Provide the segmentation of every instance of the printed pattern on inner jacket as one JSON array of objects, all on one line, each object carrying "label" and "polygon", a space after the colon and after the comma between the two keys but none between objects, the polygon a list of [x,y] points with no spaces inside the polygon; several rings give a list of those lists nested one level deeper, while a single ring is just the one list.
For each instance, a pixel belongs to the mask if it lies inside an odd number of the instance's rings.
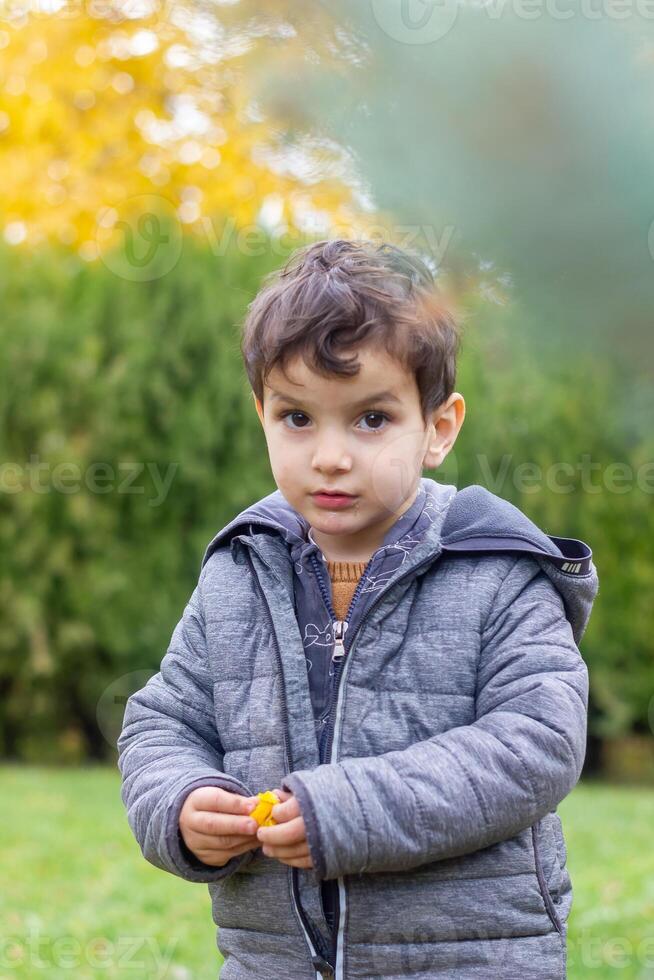
[{"label": "printed pattern on inner jacket", "polygon": [[[327,593],[331,596],[331,584],[324,555],[312,536],[308,523],[304,522],[305,540],[288,543],[294,567],[294,589],[296,614],[307,660],[307,670],[317,739],[323,750],[321,735],[327,725],[331,679],[333,674],[332,654],[334,641],[331,618],[315,575],[312,554],[318,557],[317,567]],[[423,537],[426,530],[434,521],[441,522],[456,488],[437,484],[433,481],[421,480],[415,500],[409,509],[399,517],[386,534],[380,547],[374,552],[363,573],[363,581],[349,619],[343,643],[347,654],[350,636],[354,634],[357,624],[365,614],[369,604],[399,566],[403,564],[411,550]]]}]

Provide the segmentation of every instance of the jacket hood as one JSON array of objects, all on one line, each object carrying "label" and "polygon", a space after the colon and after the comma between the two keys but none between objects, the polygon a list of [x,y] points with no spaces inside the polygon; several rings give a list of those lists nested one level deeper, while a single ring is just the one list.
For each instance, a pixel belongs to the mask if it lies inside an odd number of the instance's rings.
[{"label": "jacket hood", "polygon": [[[562,597],[567,617],[571,624],[575,642],[579,642],[585,630],[598,589],[598,578],[590,547],[582,540],[551,535],[544,532],[517,507],[478,484],[459,489],[422,476],[420,483],[425,493],[425,506],[430,504],[440,511],[442,518],[432,524],[434,546],[440,545],[444,553],[485,553],[520,552],[531,555],[553,582]],[[206,548],[201,564],[202,568],[216,549],[232,544],[236,535],[249,536],[261,531],[277,534],[285,541],[294,557],[317,547],[310,534],[310,526],[304,517],[291,506],[280,491],[276,490],[243,510],[217,533]]]}]

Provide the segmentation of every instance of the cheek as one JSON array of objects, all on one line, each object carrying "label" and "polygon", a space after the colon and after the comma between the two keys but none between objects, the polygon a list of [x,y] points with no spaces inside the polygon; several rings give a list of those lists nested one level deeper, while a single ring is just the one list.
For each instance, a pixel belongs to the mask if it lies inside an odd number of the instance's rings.
[{"label": "cheek", "polygon": [[302,460],[311,458],[313,439],[306,433],[301,435],[290,431],[279,426],[268,432],[267,440],[269,452],[279,458]]},{"label": "cheek", "polygon": [[399,434],[393,439],[376,449],[369,463],[372,489],[381,503],[390,510],[396,509],[415,488],[416,480],[421,476],[423,455],[422,442],[423,433],[419,430],[408,430]]},{"label": "cheek", "polygon": [[268,441],[268,450],[271,467],[276,481],[279,486],[285,485],[291,486],[301,480],[306,467],[303,461],[303,452],[289,440],[274,434]]},{"label": "cheek", "polygon": [[277,427],[267,431],[266,436],[269,455],[278,460],[293,454],[294,448],[284,436],[283,432]]}]

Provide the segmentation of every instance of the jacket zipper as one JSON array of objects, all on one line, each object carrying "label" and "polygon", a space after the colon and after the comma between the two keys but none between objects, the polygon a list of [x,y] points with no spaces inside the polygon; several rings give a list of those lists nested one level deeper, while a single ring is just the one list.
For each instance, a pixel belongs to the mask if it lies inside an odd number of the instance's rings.
[{"label": "jacket zipper", "polygon": [[[333,976],[334,967],[328,959],[328,952],[324,947],[321,939],[304,913],[300,902],[296,867],[291,867],[292,877],[292,887],[291,892],[296,916],[303,932],[311,953],[312,964],[317,971],[316,976],[320,978]],[[274,628],[274,623],[269,604],[255,570],[250,553],[246,552],[247,559],[253,579],[264,601],[271,624],[271,631],[273,638],[281,676],[283,676],[283,666]],[[283,707],[282,715],[284,730],[284,747],[286,768],[287,774],[290,774],[291,749],[287,723],[288,713],[285,691],[283,683],[279,685]],[[257,555],[270,571],[275,574],[273,570],[257,551]],[[252,546],[243,539],[248,548]]]},{"label": "jacket zipper", "polygon": [[[335,639],[332,660],[335,665],[329,704],[329,727],[324,756],[327,763],[332,764],[332,745],[335,727],[334,710],[340,704],[341,684],[341,677],[347,665],[345,661],[344,634],[349,625],[347,620],[337,620],[329,595],[324,584],[316,555],[312,554],[311,559],[314,564],[318,583],[333,621],[335,632]],[[365,621],[387,591],[400,581],[417,573],[432,563],[437,556],[431,554],[428,559],[413,567],[407,572],[388,583],[375,597],[359,622],[350,640],[347,661],[350,662],[355,639]],[[344,877],[336,878],[338,883],[339,895],[335,920],[335,942],[331,952],[334,958],[334,970],[338,980],[337,966],[339,948],[342,952],[344,945],[344,931],[341,926],[342,918],[345,908],[345,888]],[[369,568],[370,561],[363,571],[346,615],[350,615]]]},{"label": "jacket zipper", "polygon": [[[329,723],[325,757],[330,755],[334,729],[333,709],[339,693],[340,685],[340,668],[343,664],[346,653],[344,645],[344,634],[348,627],[348,620],[341,621],[336,619],[334,610],[320,574],[318,570],[319,566],[315,554],[311,558],[317,570],[318,583],[333,621],[333,627],[335,635],[334,649],[331,658],[335,665],[329,704]],[[430,558],[403,575],[391,581],[372,601],[368,609],[360,621],[349,641],[349,651],[351,652],[354,641],[363,624],[377,603],[389,588],[411,574],[417,572],[431,563],[434,559],[433,554]],[[349,617],[369,569],[370,561],[361,576],[348,610]]]},{"label": "jacket zipper", "polygon": [[317,557],[314,552],[311,557],[320,591],[331,618],[334,638],[334,644],[331,659],[334,666],[334,672],[331,679],[327,716],[329,720],[327,738],[327,744],[325,748],[325,757],[327,757],[330,747],[330,741],[333,735],[333,710],[338,684],[337,680],[345,655],[344,637],[349,625],[349,617],[359,596],[369,569],[372,558],[366,565],[354,592],[347,611],[347,616],[345,620],[338,620],[334,609],[329,591],[325,585]]},{"label": "jacket zipper", "polygon": [[[323,757],[327,760],[331,747],[331,739],[333,735],[333,711],[335,699],[335,692],[338,688],[338,677],[345,655],[344,637],[349,625],[349,618],[360,593],[372,559],[366,565],[353,594],[344,620],[337,619],[330,593],[323,580],[322,569],[314,552],[311,558],[320,591],[331,618],[334,643],[331,660],[334,665],[334,670],[330,683],[328,703],[328,722],[327,743]],[[339,926],[341,918],[340,900],[337,895],[331,951],[335,970],[337,955]],[[337,879],[339,891],[343,879]],[[320,739],[321,744],[323,736],[321,732]]]},{"label": "jacket zipper", "polygon": [[[297,869],[292,867],[292,895],[296,914],[311,952],[312,964],[317,970],[317,977],[330,977],[336,974],[337,964],[335,955],[333,965],[328,956],[334,950],[325,950],[320,937],[314,929],[302,909],[298,894],[297,879]],[[344,634],[347,629],[346,621],[337,620],[329,595],[326,591],[322,577],[318,570],[317,579],[334,624],[340,626],[332,655],[335,664],[330,701],[330,721],[326,756],[331,764],[332,744],[334,731],[333,708],[339,708],[341,689],[341,676],[340,665],[345,661]],[[360,621],[349,643],[349,653],[352,653],[353,643],[363,624],[384,595],[398,582],[418,572],[433,562],[436,556],[432,554],[427,559],[404,574],[386,584],[373,600]],[[274,628],[274,623],[269,604],[252,563],[251,556],[246,553],[252,575],[263,598],[271,623],[271,628],[280,669],[283,676],[283,666]],[[280,687],[283,705],[283,716],[286,768],[290,773],[290,761],[291,753],[287,722],[288,712],[285,692],[283,683]],[[337,928],[336,949],[343,947],[342,910],[339,896],[336,924]],[[349,615],[359,594],[370,565],[372,558],[366,566],[353,595],[348,611]],[[345,897],[344,878],[338,878],[340,896]],[[274,576],[274,571],[257,551],[258,556]],[[240,539],[248,548],[253,547],[246,539]],[[315,554],[310,558],[317,563]]]}]

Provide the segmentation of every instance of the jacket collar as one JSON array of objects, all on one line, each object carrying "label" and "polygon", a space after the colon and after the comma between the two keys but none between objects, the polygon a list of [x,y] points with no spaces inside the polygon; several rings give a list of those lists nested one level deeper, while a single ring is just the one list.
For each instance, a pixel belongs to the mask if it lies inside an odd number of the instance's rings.
[{"label": "jacket collar", "polygon": [[[454,554],[500,552],[522,552],[535,558],[560,592],[577,642],[584,632],[598,588],[598,581],[590,547],[579,539],[547,535],[518,508],[480,485],[473,485],[460,489],[422,476],[420,483],[420,493],[406,515],[406,525],[399,519],[388,531],[381,548],[393,547],[409,532],[413,522],[426,512],[431,517],[420,539],[410,549],[402,566],[395,571],[393,579],[435,559],[443,552]],[[322,554],[311,536],[308,521],[286,501],[280,491],[276,490],[243,510],[215,535],[205,550],[202,568],[216,549],[229,545],[234,556],[239,538],[245,538],[284,580],[288,580],[288,567],[282,572],[281,566],[307,559],[313,553]]]},{"label": "jacket collar", "polygon": [[[234,554],[234,541],[245,536],[251,540],[263,533],[281,539],[287,546],[287,554],[295,561],[302,561],[314,552],[321,558],[321,551],[311,534],[310,526],[306,519],[289,504],[278,489],[262,499],[247,507],[214,536],[205,551],[201,564],[202,568],[216,549],[229,544]],[[407,536],[411,538],[412,531],[421,517],[428,524],[429,538],[435,550],[440,537],[440,531],[448,508],[457,491],[455,486],[439,483],[423,476],[420,482],[418,494],[413,504],[388,530],[378,551],[395,545]]]}]

